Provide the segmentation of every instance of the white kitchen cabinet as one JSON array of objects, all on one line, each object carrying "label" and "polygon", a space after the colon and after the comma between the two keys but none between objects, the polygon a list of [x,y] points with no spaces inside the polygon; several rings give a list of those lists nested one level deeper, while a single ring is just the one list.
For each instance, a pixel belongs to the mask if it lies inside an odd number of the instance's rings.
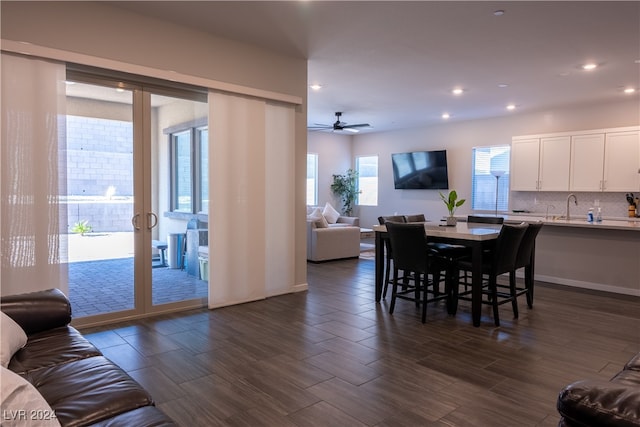
[{"label": "white kitchen cabinet", "polygon": [[572,136],[571,178],[570,191],[594,191],[617,192],[638,191],[640,187],[640,135],[638,131],[626,131],[622,132],[610,132],[599,134]]},{"label": "white kitchen cabinet", "polygon": [[571,138],[568,136],[560,136],[556,137],[546,137],[540,139],[539,181],[538,186],[539,191],[569,191],[569,177],[570,179],[569,169],[571,150]]},{"label": "white kitchen cabinet", "polygon": [[603,173],[605,150],[605,133],[593,134],[572,136],[571,157],[571,168],[570,191],[601,191],[603,182]]},{"label": "white kitchen cabinet", "polygon": [[511,153],[510,182],[512,191],[538,191],[539,164],[540,153],[539,146],[540,142],[539,138],[512,140]]},{"label": "white kitchen cabinet", "polygon": [[600,129],[595,130],[521,136],[513,137],[511,151],[511,191],[575,191],[636,192],[640,191],[640,129],[637,125],[633,127]]},{"label": "white kitchen cabinet", "polygon": [[605,134],[605,150],[604,161],[603,190],[610,192],[638,192],[640,189],[640,131],[617,132],[613,132]]},{"label": "white kitchen cabinet", "polygon": [[517,139],[512,140],[510,178],[512,191],[567,191],[569,187],[569,166],[571,149],[570,144],[571,140],[569,136]]}]

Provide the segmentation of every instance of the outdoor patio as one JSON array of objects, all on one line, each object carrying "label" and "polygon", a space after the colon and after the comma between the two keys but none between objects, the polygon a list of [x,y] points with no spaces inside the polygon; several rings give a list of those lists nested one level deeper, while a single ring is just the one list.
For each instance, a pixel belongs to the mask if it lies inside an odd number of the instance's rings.
[{"label": "outdoor patio", "polygon": [[[129,309],[133,309],[133,272],[134,260],[131,248],[133,248],[133,233],[100,233],[82,236],[72,234],[63,239],[63,255],[68,259],[69,285],[69,297],[71,301],[73,316],[76,318]],[[185,270],[161,267],[152,269],[152,303],[156,305],[197,298],[206,298],[208,291],[208,283],[188,274]]]}]

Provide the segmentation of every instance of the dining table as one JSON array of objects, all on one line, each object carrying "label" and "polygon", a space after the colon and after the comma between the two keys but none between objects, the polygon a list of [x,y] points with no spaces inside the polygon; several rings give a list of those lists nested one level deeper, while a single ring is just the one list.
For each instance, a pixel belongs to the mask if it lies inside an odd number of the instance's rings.
[{"label": "dining table", "polygon": [[[453,226],[448,226],[443,223],[426,221],[424,225],[427,238],[442,242],[466,246],[470,249],[472,268],[472,322],[475,327],[480,326],[481,320],[482,294],[482,277],[483,249],[496,240],[503,225],[495,224],[458,222]],[[385,225],[373,225],[375,236],[375,300],[378,304],[381,300],[384,278],[385,250],[385,240],[389,239]]]}]

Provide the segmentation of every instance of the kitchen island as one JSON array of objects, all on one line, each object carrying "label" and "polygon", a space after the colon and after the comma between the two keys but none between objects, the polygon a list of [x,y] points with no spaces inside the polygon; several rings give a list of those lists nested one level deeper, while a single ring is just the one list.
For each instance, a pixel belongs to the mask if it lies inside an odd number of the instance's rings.
[{"label": "kitchen island", "polygon": [[640,297],[640,220],[635,218],[604,219],[601,223],[588,223],[585,218],[577,217],[568,221],[562,218],[556,219],[530,214],[505,215],[505,223],[517,223],[523,221],[543,221],[545,225],[542,229],[536,241],[536,263],[535,278],[540,281],[636,296]]}]

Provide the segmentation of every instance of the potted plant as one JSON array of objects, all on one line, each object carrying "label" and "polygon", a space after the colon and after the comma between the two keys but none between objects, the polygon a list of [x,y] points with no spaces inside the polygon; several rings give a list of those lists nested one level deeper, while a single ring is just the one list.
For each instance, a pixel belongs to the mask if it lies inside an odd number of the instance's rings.
[{"label": "potted plant", "polygon": [[447,196],[446,196],[440,192],[439,194],[441,198],[446,206],[449,214],[446,220],[447,226],[452,226],[456,225],[457,221],[454,215],[457,208],[464,204],[465,199],[458,200],[458,196],[456,190],[451,190]]},{"label": "potted plant", "polygon": [[71,229],[71,232],[81,234],[81,236],[83,236],[87,233],[88,233],[92,231],[92,227],[88,222],[88,220],[82,220],[76,223],[75,223]]},{"label": "potted plant", "polygon": [[348,169],[345,175],[333,175],[333,181],[330,187],[333,194],[339,196],[342,202],[344,215],[348,216],[352,216],[354,204],[358,193],[357,188],[357,184],[358,172],[352,169]]}]

